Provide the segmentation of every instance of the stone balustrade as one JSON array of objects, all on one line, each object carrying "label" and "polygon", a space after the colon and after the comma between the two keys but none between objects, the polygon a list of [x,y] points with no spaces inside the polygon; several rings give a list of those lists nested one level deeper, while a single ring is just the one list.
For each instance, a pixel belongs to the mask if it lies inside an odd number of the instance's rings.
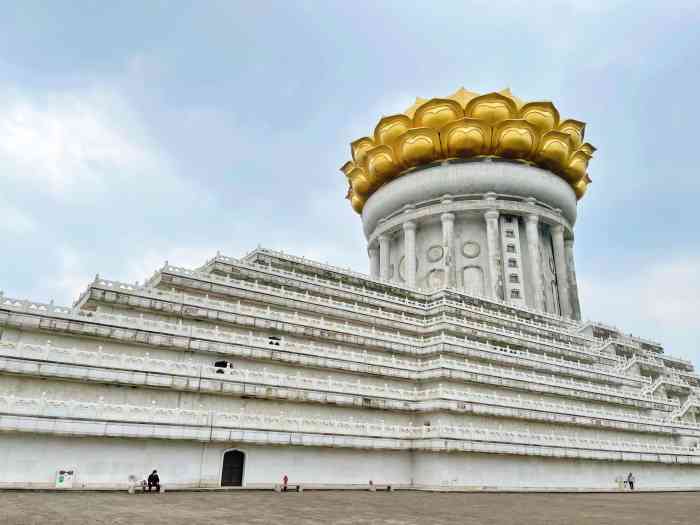
[{"label": "stone balustrade", "polygon": [[642,343],[656,347],[661,349],[662,347],[661,343],[650,339],[630,334],[626,334],[619,327],[598,321],[592,321],[588,320],[579,325],[579,329],[583,330],[589,327],[598,327],[613,333],[615,334],[617,338],[623,341],[629,341],[633,346],[640,347],[640,343]]},{"label": "stone balustrade", "polygon": [[[412,324],[417,327],[421,326],[426,330],[434,329],[437,323],[450,323],[454,326],[461,328],[470,328],[483,332],[543,346],[548,350],[557,350],[561,349],[598,358],[602,355],[610,360],[616,357],[602,354],[599,351],[570,343],[527,334],[521,331],[517,332],[485,323],[450,317],[443,313],[440,320],[433,319],[420,321],[381,310],[355,306],[347,308],[348,310]],[[277,296],[328,305],[330,301],[304,294],[230,278],[207,274],[198,274],[191,270],[170,266],[166,266],[162,271],[173,274],[208,280],[217,283],[246,288],[252,290],[276,294]],[[420,343],[418,337],[402,336],[380,330],[367,330],[353,325],[353,332],[369,337],[400,337],[401,343],[415,346]],[[295,314],[294,319],[300,319],[304,322],[315,323],[321,322],[324,328],[344,331],[349,324],[334,323],[323,319],[319,320]],[[257,309],[253,307],[244,307],[239,313],[247,313],[251,315],[265,315],[264,309]],[[332,307],[338,304],[348,307],[345,303],[333,302]]]},{"label": "stone balustrade", "polygon": [[[628,379],[606,366],[581,364],[576,362],[552,358],[545,355],[491,345],[475,340],[461,339],[443,335],[422,340],[422,348],[411,353],[421,354],[430,352],[425,346],[448,343],[458,346],[465,346],[469,348],[459,348],[464,355],[469,355],[474,348],[500,356],[508,353],[510,357],[521,358],[546,365],[554,365],[565,369],[604,374],[613,379]],[[118,282],[99,279],[93,283],[109,290],[135,291],[139,289],[139,294],[157,299],[166,299],[180,302],[184,304],[209,307],[211,306],[236,313],[243,313],[264,315],[270,310],[262,309],[247,308],[224,301],[155,289],[149,290]],[[369,355],[348,351],[340,351],[336,348],[314,345],[312,353],[317,354],[322,351],[323,356],[367,361]],[[380,364],[385,366],[404,367],[418,369],[419,363],[415,360],[404,360],[394,357],[383,359],[378,356],[370,354],[368,359],[372,359],[372,364]],[[266,287],[257,284],[250,287],[264,290]],[[305,349],[304,345],[295,345],[296,349]]]},{"label": "stone balustrade", "polygon": [[652,393],[662,385],[665,384],[686,389],[691,389],[692,387],[686,380],[681,377],[677,375],[670,374],[660,376],[651,384],[643,388],[643,392],[648,394]]},{"label": "stone balustrade", "polygon": [[617,368],[618,371],[623,372],[630,369],[633,365],[637,364],[650,367],[657,369],[660,368],[664,369],[666,368],[662,360],[652,357],[645,355],[635,354],[632,358],[624,360],[620,364]]},{"label": "stone balustrade", "polygon": [[[575,321],[537,310],[531,309],[525,306],[515,306],[500,300],[485,296],[467,294],[461,290],[449,288],[433,291],[412,288],[400,283],[388,283],[370,276],[331,266],[321,264],[304,258],[286,254],[262,248],[258,251],[307,266],[329,271],[354,277],[370,283],[384,287],[389,286],[393,289],[399,289],[427,298],[441,294],[446,290],[456,295],[474,297],[485,303],[511,310],[520,311],[564,325],[573,326],[577,325]],[[249,262],[245,260],[250,254],[243,259],[237,259],[219,255],[210,260],[209,264],[217,262],[223,262],[229,265],[245,267],[258,270],[264,269],[265,271],[297,278],[304,277],[324,286],[336,287],[341,283],[344,290],[355,290],[363,294],[367,292],[374,297],[379,297],[386,301],[395,302],[412,306],[416,306],[422,303],[403,298],[393,294],[375,292],[345,283],[321,278],[315,275],[301,274],[265,265]]]},{"label": "stone balustrade", "polygon": [[372,422],[351,418],[337,419],[314,416],[308,417],[291,415],[251,413],[242,408],[238,411],[224,412],[159,407],[154,404],[144,406],[106,403],[102,399],[96,402],[50,399],[45,396],[38,398],[26,398],[0,394],[0,411],[5,414],[47,418],[118,421],[144,423],[163,423],[173,425],[203,426],[244,430],[256,430],[346,435],[368,438],[389,438],[402,440],[445,439],[578,449],[588,449],[631,453],[635,452],[700,456],[699,448],[678,446],[661,441],[649,442],[597,439],[559,433],[518,432],[467,425],[438,424],[434,425],[415,425],[410,422],[406,425],[387,424],[382,419]]},{"label": "stone balustrade", "polygon": [[[672,418],[680,418],[684,416],[691,408],[700,408],[700,399],[694,396],[690,396],[685,401],[677,410],[672,413]],[[700,424],[697,425],[700,427]]]},{"label": "stone balustrade", "polygon": [[[92,319],[106,321],[112,324],[121,323],[127,326],[135,326],[162,331],[169,331],[182,335],[192,337],[196,335],[203,336],[219,341],[227,341],[234,344],[240,344],[248,346],[261,346],[266,347],[267,340],[263,338],[255,338],[251,333],[247,336],[219,330],[217,326],[213,330],[200,327],[184,327],[181,322],[177,324],[113,314],[101,313],[92,313]],[[668,401],[645,394],[626,392],[607,387],[594,385],[570,379],[569,380],[530,372],[519,372],[514,370],[510,373],[506,370],[505,377],[515,380],[549,385],[598,393],[621,398],[635,399],[659,403],[663,403]],[[406,372],[392,368],[380,371],[387,376],[414,379],[420,375],[426,378],[435,378],[444,377],[444,373]],[[503,369],[466,363],[458,369],[471,373],[478,373],[496,376],[504,371]],[[474,380],[467,375],[460,375],[451,374],[452,378]],[[249,357],[266,359],[267,355],[263,353],[257,357],[252,353]],[[318,362],[310,361],[309,366],[318,366]],[[322,366],[328,366],[325,362]]]},{"label": "stone balustrade", "polygon": [[[379,385],[362,381],[346,381],[330,378],[315,378],[300,374],[283,374],[270,372],[264,367],[258,370],[241,369],[236,367],[223,369],[186,361],[172,361],[153,358],[146,354],[137,357],[116,353],[104,352],[100,346],[96,351],[60,347],[50,344],[40,345],[0,342],[0,354],[24,359],[41,360],[53,363],[62,362],[94,367],[111,367],[122,370],[131,370],[153,373],[182,375],[201,379],[205,378],[283,388],[291,388],[398,400],[404,402],[415,402],[445,399],[462,402],[491,404],[504,407],[608,419],[633,423],[664,426],[669,424],[668,419],[649,417],[621,411],[596,409],[564,403],[554,403],[493,394],[486,394],[445,386],[402,388],[387,384]],[[425,405],[420,406],[426,410],[432,407]],[[410,408],[403,405],[402,409]]]},{"label": "stone balustrade", "polygon": [[[256,316],[270,319],[311,326],[379,339],[395,346],[394,351],[418,353],[427,346],[441,342],[434,337],[426,339],[425,337],[410,337],[374,329],[368,330],[350,326],[346,323],[340,323],[299,315],[274,312],[269,308],[260,308],[181,294],[175,294],[163,290],[161,295],[176,297],[181,301],[187,301],[191,304],[198,304],[206,307],[214,305],[235,314]],[[148,320],[143,318],[95,312],[90,314],[91,319],[114,322],[151,329],[161,330],[186,336],[194,335],[190,328],[185,327],[181,320],[178,324],[165,321]],[[454,345],[468,348],[475,348],[492,352],[496,350],[501,351],[502,347],[494,346],[472,340],[453,338],[448,341]],[[40,312],[49,312],[34,303],[27,304],[18,300],[6,299],[2,305],[19,311]],[[216,328],[212,331],[201,327],[196,329],[197,334],[224,338],[228,332]],[[84,312],[66,309],[58,313],[77,319],[85,320]],[[568,348],[572,353],[590,355],[572,346]],[[158,293],[151,291],[154,297],[159,297]],[[614,375],[615,371],[611,368],[609,374]],[[547,346],[546,340],[543,344]]]},{"label": "stone balustrade", "polygon": [[[408,371],[397,369],[402,364],[406,365],[410,363],[401,363],[394,360],[381,364],[381,359],[375,357],[379,365],[391,366],[380,371],[383,375],[414,380],[444,377],[443,369],[462,371],[468,374],[482,374],[510,379],[602,394],[611,396],[660,403],[669,402],[664,399],[655,397],[647,393],[627,392],[617,389],[576,380],[561,378],[555,376],[504,368],[450,360],[442,358],[438,361],[432,360]],[[248,335],[234,334],[216,329],[194,328],[184,329],[189,336],[202,335],[240,345],[269,349],[269,341],[264,338]],[[116,322],[121,322],[128,325],[134,323],[145,328],[155,328],[161,330],[169,329],[183,334],[183,327],[179,324],[169,323],[106,313],[95,313],[94,318]],[[285,351],[316,350],[308,345],[295,344],[285,344]],[[466,375],[450,375],[457,379],[474,379]],[[319,366],[315,361],[307,363],[311,366]],[[268,358],[263,353],[259,358]],[[297,358],[292,361],[302,363]],[[341,367],[348,370],[348,365]],[[460,341],[456,338],[453,343]],[[362,354],[368,356],[373,354]]]}]

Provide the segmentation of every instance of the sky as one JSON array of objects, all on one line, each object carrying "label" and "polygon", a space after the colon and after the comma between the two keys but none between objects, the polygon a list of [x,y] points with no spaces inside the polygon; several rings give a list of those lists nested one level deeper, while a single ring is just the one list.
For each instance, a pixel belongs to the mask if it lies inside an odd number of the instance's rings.
[{"label": "sky", "polygon": [[259,245],[366,272],[368,264],[360,220],[344,198],[347,184],[338,168],[350,157],[349,142],[370,133],[379,117],[404,110],[418,97],[443,97],[462,87],[484,93],[509,87],[521,99],[554,101],[563,116],[587,122],[586,139],[599,148],[588,169],[593,183],[579,206],[576,230],[576,264],[584,316],[663,343],[667,352],[700,362],[697,315],[700,311],[700,265],[698,141],[700,68],[700,3],[683,1],[390,1],[62,2],[24,1],[4,2],[0,26],[0,289],[9,297],[70,305],[95,276],[130,282],[145,280],[165,262],[195,268],[218,251],[238,258]]}]

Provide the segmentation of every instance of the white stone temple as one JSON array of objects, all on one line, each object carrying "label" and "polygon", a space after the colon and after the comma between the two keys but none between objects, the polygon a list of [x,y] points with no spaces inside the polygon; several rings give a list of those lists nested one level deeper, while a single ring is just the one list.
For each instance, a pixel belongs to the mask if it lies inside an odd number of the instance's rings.
[{"label": "white stone temple", "polygon": [[700,489],[700,379],[690,362],[666,354],[660,344],[600,323],[581,321],[573,254],[577,203],[590,181],[585,168],[595,148],[583,142],[583,123],[561,119],[551,103],[524,103],[507,92],[479,96],[462,90],[447,98],[419,102],[405,113],[381,119],[373,136],[353,142],[353,160],[344,167],[352,206],[361,214],[368,245],[370,276],[260,247],[239,259],[218,254],[196,270],[165,264],[144,283],[129,284],[95,277],[71,308],[0,296],[0,487],[121,488],[157,468],[164,487],[271,487],[287,475],[290,483],[311,487],[365,488],[369,485],[436,490],[548,489],[611,490],[631,471],[642,489]]}]

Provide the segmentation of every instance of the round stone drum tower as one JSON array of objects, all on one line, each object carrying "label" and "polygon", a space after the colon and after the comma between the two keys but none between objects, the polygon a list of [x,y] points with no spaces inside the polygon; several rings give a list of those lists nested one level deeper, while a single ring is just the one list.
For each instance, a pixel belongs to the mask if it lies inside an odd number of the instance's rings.
[{"label": "round stone drum tower", "polygon": [[380,118],[372,137],[363,137],[351,143],[352,159],[341,168],[349,182],[348,198],[356,212],[361,213],[368,249],[372,277],[424,290],[454,288],[476,295],[575,319],[581,319],[573,255],[573,229],[578,199],[582,198],[590,181],[586,169],[595,147],[583,142],[585,124],[576,120],[562,120],[552,102],[523,102],[506,90],[479,96],[462,88],[448,98],[420,99],[403,113]]}]

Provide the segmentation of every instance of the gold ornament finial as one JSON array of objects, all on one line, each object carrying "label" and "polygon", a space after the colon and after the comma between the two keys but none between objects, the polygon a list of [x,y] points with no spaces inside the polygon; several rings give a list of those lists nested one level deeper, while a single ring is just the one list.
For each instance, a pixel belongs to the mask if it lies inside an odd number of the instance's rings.
[{"label": "gold ornament finial", "polygon": [[445,98],[419,99],[402,113],[382,117],[377,124],[371,137],[363,137],[351,143],[352,159],[340,168],[349,181],[348,198],[356,212],[361,213],[367,198],[380,187],[408,170],[440,160],[483,156],[507,158],[528,162],[549,170],[566,180],[575,192],[578,199],[582,198],[591,181],[587,173],[587,166],[596,148],[584,141],[585,123],[573,119],[561,120],[558,111],[552,102],[525,102],[513,95],[509,88],[496,92],[480,95],[462,88]]}]

